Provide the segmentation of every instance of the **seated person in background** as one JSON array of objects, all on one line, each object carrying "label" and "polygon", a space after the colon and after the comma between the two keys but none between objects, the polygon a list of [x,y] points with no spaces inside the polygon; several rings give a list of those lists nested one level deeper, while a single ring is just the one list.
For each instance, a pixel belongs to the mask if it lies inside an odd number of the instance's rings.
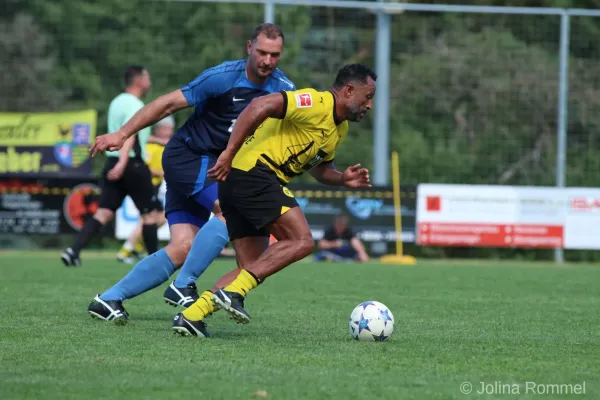
[{"label": "seated person in background", "polygon": [[318,242],[318,246],[320,250],[315,256],[315,261],[358,261],[363,262],[368,261],[369,258],[361,241],[356,236],[349,225],[349,218],[345,215],[341,214],[335,217],[333,225],[325,231],[323,239]]}]

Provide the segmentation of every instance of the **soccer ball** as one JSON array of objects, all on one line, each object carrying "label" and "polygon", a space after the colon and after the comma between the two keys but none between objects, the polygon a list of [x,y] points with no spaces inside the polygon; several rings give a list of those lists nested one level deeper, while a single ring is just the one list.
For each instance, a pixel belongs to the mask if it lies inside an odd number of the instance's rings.
[{"label": "soccer ball", "polygon": [[363,341],[385,341],[392,335],[394,327],[394,316],[387,306],[377,301],[366,301],[355,307],[350,316],[349,321],[349,330],[353,339]]}]

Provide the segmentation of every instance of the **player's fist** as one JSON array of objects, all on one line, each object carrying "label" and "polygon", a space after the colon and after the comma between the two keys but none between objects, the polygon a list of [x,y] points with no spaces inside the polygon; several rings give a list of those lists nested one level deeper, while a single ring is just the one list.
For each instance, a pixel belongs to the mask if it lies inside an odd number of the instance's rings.
[{"label": "player's fist", "polygon": [[229,173],[231,168],[233,157],[229,152],[225,151],[219,156],[213,168],[209,169],[207,174],[210,179],[217,181],[225,181],[225,180]]},{"label": "player's fist", "polygon": [[96,139],[90,150],[92,157],[99,153],[107,150],[112,151],[120,150],[124,144],[127,138],[123,135],[118,132],[110,133],[96,137]]},{"label": "player's fist", "polygon": [[365,168],[361,168],[361,164],[357,164],[347,168],[343,173],[344,186],[351,188],[369,188],[373,185],[370,184],[369,171]]}]

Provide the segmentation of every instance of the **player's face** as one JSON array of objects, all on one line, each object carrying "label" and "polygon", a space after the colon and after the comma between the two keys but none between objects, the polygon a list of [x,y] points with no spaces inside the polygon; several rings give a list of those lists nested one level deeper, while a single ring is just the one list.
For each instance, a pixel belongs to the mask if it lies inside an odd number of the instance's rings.
[{"label": "player's face", "polygon": [[375,81],[370,77],[368,77],[366,84],[359,83],[353,84],[349,84],[346,91],[348,98],[347,104],[348,114],[348,120],[353,121],[360,121],[372,107],[373,99],[376,90]]},{"label": "player's face", "polygon": [[148,92],[152,85],[149,72],[147,70],[143,70],[141,75],[137,78],[137,84],[142,90],[144,96],[147,92]]},{"label": "player's face", "polygon": [[251,72],[258,78],[262,80],[268,78],[275,69],[276,68],[283,50],[283,41],[281,37],[277,37],[276,39],[270,39],[264,34],[260,34],[254,42],[248,40],[248,52],[249,58],[248,60]]},{"label": "player's face", "polygon": [[336,231],[340,232],[340,233],[344,231],[347,228],[348,224],[348,218],[344,216],[342,217],[340,217],[336,218],[335,223],[334,222]]}]

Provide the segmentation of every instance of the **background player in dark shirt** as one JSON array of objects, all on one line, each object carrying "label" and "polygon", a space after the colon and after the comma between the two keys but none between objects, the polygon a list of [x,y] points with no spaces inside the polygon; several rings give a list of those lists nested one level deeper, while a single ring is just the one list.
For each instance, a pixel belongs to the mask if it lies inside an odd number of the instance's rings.
[{"label": "background player in dark shirt", "polygon": [[318,241],[319,252],[315,254],[315,261],[357,261],[366,262],[369,258],[362,242],[355,234],[349,224],[349,220],[348,216],[344,214],[336,216],[332,225],[326,230],[322,239]]}]

